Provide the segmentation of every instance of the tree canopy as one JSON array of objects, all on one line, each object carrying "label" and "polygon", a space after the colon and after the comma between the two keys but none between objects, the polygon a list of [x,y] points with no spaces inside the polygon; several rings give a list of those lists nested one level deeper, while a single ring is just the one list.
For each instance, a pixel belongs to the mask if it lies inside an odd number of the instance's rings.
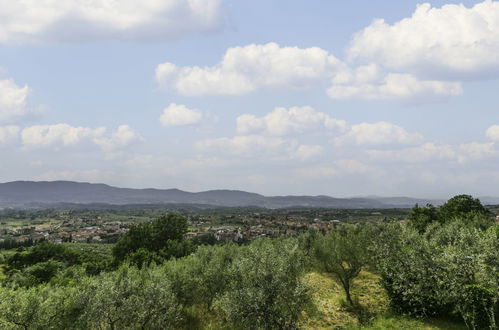
[{"label": "tree canopy", "polygon": [[113,248],[113,254],[115,263],[120,263],[128,258],[133,262],[138,260],[137,264],[141,266],[143,262],[166,259],[173,257],[181,257],[188,254],[192,250],[189,242],[183,237],[187,231],[187,219],[177,214],[169,214],[160,217],[149,223],[143,223],[132,226],[128,232],[122,237],[121,237]]}]

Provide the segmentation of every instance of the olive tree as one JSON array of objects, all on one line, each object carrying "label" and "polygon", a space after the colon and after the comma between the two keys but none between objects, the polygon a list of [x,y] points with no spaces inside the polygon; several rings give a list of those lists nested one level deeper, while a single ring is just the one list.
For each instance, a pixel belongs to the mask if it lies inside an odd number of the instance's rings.
[{"label": "olive tree", "polygon": [[315,242],[314,251],[314,256],[318,267],[324,271],[333,274],[340,283],[345,293],[346,300],[351,306],[355,305],[351,294],[351,290],[354,279],[358,276],[363,268],[367,265],[368,261],[367,240],[366,233],[361,227],[353,226],[346,226],[318,238]]},{"label": "olive tree", "polygon": [[309,290],[301,281],[303,266],[302,256],[295,242],[282,240],[275,241],[267,240],[257,240],[250,245],[241,249],[240,254],[231,264],[228,270],[230,277],[226,291],[216,303],[223,312],[232,328],[251,329],[295,329],[300,313],[309,299]]}]

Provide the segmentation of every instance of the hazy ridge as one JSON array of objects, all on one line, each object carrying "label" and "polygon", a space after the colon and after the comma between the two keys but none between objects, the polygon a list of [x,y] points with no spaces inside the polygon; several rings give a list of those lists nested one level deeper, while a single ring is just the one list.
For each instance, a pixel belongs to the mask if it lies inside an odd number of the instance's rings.
[{"label": "hazy ridge", "polygon": [[[347,198],[336,198],[322,195],[318,196],[268,196],[237,190],[213,190],[201,192],[189,192],[176,189],[141,189],[119,188],[103,184],[86,183],[67,181],[36,182],[32,181],[14,181],[0,184],[0,206],[5,207],[36,205],[45,205],[65,203],[71,204],[112,204],[116,205],[137,204],[190,204],[227,207],[247,207],[251,206],[269,208],[304,207],[321,208],[398,208],[411,207],[417,203],[422,204],[431,203],[437,205],[441,204],[443,200],[422,199],[403,197],[381,197],[375,196]],[[499,198],[487,197],[485,202],[490,204],[499,203]]]}]

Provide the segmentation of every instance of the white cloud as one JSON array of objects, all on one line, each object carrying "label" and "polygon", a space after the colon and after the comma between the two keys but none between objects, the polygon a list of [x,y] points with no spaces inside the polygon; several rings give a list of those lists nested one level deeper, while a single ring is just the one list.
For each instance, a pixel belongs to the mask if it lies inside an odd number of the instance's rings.
[{"label": "white cloud", "polygon": [[196,109],[190,109],[183,105],[178,105],[172,102],[168,107],[164,109],[163,113],[160,117],[160,122],[164,127],[173,126],[180,126],[193,125],[197,124],[201,122],[203,118],[203,113]]},{"label": "white cloud", "polygon": [[237,131],[241,134],[253,133],[257,131],[263,131],[268,134],[278,136],[283,136],[291,134],[328,130],[333,131],[342,132],[346,129],[347,125],[345,121],[335,119],[325,113],[319,112],[308,106],[302,107],[292,107],[288,109],[280,107],[276,108],[271,112],[261,118],[248,114],[242,115],[237,118]]},{"label": "white cloud", "polygon": [[368,123],[363,123],[351,126],[350,130],[345,134],[333,140],[336,145],[354,144],[359,145],[376,145],[413,144],[419,142],[422,138],[421,134],[407,132],[404,128],[387,122]]},{"label": "white cloud", "polygon": [[377,63],[391,70],[402,71],[437,80],[476,78],[499,74],[499,58],[497,54],[499,50],[499,2],[487,0],[470,8],[460,5],[449,4],[439,8],[433,8],[428,3],[419,5],[411,17],[404,19],[393,24],[389,24],[381,19],[376,20],[362,31],[355,35],[347,51],[350,59]]},{"label": "white cloud", "polygon": [[220,8],[221,0],[151,0],[129,1],[89,0],[26,0],[20,1],[0,0],[0,43],[11,44],[50,42],[71,42],[85,40],[162,40],[176,38],[188,33],[211,30],[220,24]]},{"label": "white cloud", "polygon": [[494,126],[490,126],[486,131],[486,136],[490,139],[494,141],[499,141],[499,125],[492,125]]},{"label": "white cloud", "polygon": [[394,162],[417,163],[435,161],[448,161],[460,163],[464,163],[486,159],[498,155],[493,143],[480,143],[474,142],[456,145],[435,144],[435,143],[428,142],[418,146],[395,150],[367,150],[366,153],[374,160],[390,162]]},{"label": "white cloud", "polygon": [[232,138],[220,138],[201,141],[197,143],[197,148],[202,151],[217,152],[225,153],[238,156],[250,158],[281,159],[294,159],[304,161],[319,155],[322,151],[322,147],[314,145],[304,145],[299,143],[293,139],[286,139],[279,137],[273,137],[258,135],[247,135],[243,136],[236,136]]},{"label": "white cloud", "polygon": [[19,137],[20,129],[18,126],[10,125],[12,126],[6,126],[0,127],[0,145],[6,143]]},{"label": "white cloud", "polygon": [[263,45],[252,44],[242,47],[234,47],[227,50],[222,60],[218,65],[210,67],[179,67],[169,62],[158,65],[156,69],[156,79],[159,85],[164,88],[172,88],[181,94],[194,96],[199,95],[237,95],[249,93],[258,89],[267,88],[283,88],[300,89],[319,84],[326,78],[331,76],[341,63],[326,51],[317,47],[303,49],[296,47],[281,47],[275,43],[268,43]]},{"label": "white cloud", "polygon": [[236,120],[237,126],[237,132],[241,134],[246,134],[262,130],[265,128],[265,123],[263,118],[259,118],[254,115],[250,114],[245,114],[238,116]]},{"label": "white cloud", "polygon": [[[362,76],[362,73],[358,73],[347,81],[348,77],[344,75],[340,75],[334,78],[334,81],[348,82],[349,83],[336,84],[329,88],[327,92],[330,97],[334,99],[357,99],[380,100],[403,100],[418,103],[437,101],[453,96],[462,94],[462,88],[461,83],[430,80],[420,80],[414,76],[409,74],[400,74],[390,73],[378,79],[374,76]],[[363,70],[363,66],[356,70]]]},{"label": "white cloud", "polygon": [[27,106],[27,99],[29,95],[31,90],[28,86],[21,87],[11,80],[0,80],[0,123],[7,123],[16,121],[22,118],[31,113]]},{"label": "white cloud", "polygon": [[57,148],[74,146],[85,143],[95,143],[105,151],[110,152],[125,148],[135,143],[144,140],[141,136],[127,125],[121,125],[115,131],[110,134],[106,134],[106,127],[93,128],[85,127],[76,127],[63,123],[53,125],[36,125],[24,128],[21,133],[22,141],[23,145],[30,147],[53,147]]},{"label": "white cloud", "polygon": [[434,160],[449,160],[457,158],[456,149],[449,145],[439,145],[429,142],[418,146],[395,150],[367,150],[366,153],[374,160],[389,162],[400,162],[415,163],[426,162]]},{"label": "white cloud", "polygon": [[100,146],[104,151],[111,152],[117,151],[128,147],[144,140],[142,136],[134,130],[127,125],[121,125],[108,137],[98,137],[93,141]]},{"label": "white cloud", "polygon": [[80,143],[85,140],[99,137],[103,135],[105,131],[104,127],[94,129],[86,127],[75,127],[61,123],[62,124],[48,125],[37,125],[24,128],[22,132],[22,138],[23,144],[27,146],[38,147],[61,146],[71,146]]},{"label": "white cloud", "polygon": [[465,162],[474,161],[485,159],[496,155],[499,153],[495,149],[494,143],[481,143],[473,142],[459,145],[458,150],[458,162],[465,163]]},{"label": "white cloud", "polygon": [[299,145],[292,153],[290,157],[292,159],[296,159],[301,161],[305,161],[313,158],[319,155],[323,152],[324,147],[317,145]]}]

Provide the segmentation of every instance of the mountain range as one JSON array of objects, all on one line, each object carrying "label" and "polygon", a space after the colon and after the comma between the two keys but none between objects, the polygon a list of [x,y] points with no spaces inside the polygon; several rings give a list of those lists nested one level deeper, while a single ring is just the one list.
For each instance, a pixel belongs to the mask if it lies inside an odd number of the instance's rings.
[{"label": "mountain range", "polygon": [[[120,188],[102,184],[86,183],[67,181],[36,182],[32,181],[17,181],[13,182],[0,183],[0,207],[21,207],[33,205],[46,206],[63,203],[76,204],[109,204],[116,205],[139,204],[186,204],[225,207],[252,207],[275,208],[305,207],[314,208],[404,208],[411,207],[416,203],[423,205],[430,203],[436,205],[442,204],[445,200],[420,199],[405,197],[379,197],[375,196],[347,198],[336,198],[322,195],[318,196],[268,196],[237,190],[213,190],[201,192],[189,192],[176,189],[142,189]],[[499,204],[499,198],[487,197],[488,204]]]}]

